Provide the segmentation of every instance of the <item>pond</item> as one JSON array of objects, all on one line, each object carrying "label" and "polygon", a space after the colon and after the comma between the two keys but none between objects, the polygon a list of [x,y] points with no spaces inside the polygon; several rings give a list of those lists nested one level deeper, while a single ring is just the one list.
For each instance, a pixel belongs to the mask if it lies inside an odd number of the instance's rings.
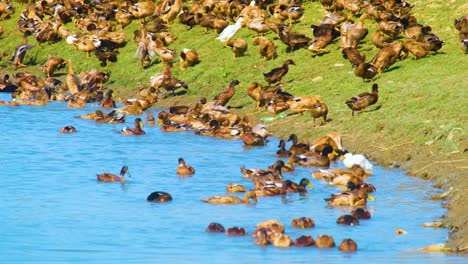
[{"label": "pond", "polygon": [[[147,134],[143,136],[123,136],[118,133],[125,125],[133,126],[134,117],[129,116],[125,124],[98,124],[93,121],[78,119],[73,116],[95,111],[96,105],[90,104],[83,109],[68,109],[65,103],[53,102],[42,107],[32,106],[0,106],[2,169],[0,184],[0,234],[0,255],[4,263],[146,263],[257,263],[267,261],[275,263],[300,263],[314,261],[321,263],[403,262],[408,263],[462,263],[467,259],[454,255],[422,253],[419,248],[432,244],[446,242],[448,231],[444,229],[422,228],[421,223],[438,220],[445,212],[440,202],[427,199],[438,191],[421,179],[405,176],[404,171],[374,167],[374,175],[368,181],[376,186],[375,201],[369,201],[367,207],[372,213],[371,220],[361,220],[359,226],[341,226],[335,223],[338,217],[349,212],[351,208],[328,206],[324,199],[337,192],[338,188],[326,184],[321,180],[311,180],[315,188],[304,196],[289,194],[285,197],[261,197],[256,205],[217,205],[202,203],[200,199],[225,193],[226,184],[233,182],[252,187],[250,180],[241,178],[240,167],[265,168],[275,162],[278,139],[272,137],[266,147],[245,149],[241,140],[225,140],[195,135],[191,132],[160,132],[158,127],[144,127]],[[335,248],[327,249],[290,247],[256,246],[251,235],[257,223],[273,218],[285,224],[287,234],[294,239],[305,233],[315,238],[321,234],[332,235],[338,245],[344,238],[353,238],[360,248],[354,253],[344,253]],[[205,228],[212,222],[218,222],[226,227],[239,226],[246,228],[248,235],[241,237],[231,237],[224,234],[205,233]],[[95,174],[105,172],[118,173],[123,165],[128,165],[131,176],[125,184],[97,182]],[[165,204],[148,203],[145,198],[153,191],[166,191],[173,195],[173,201]],[[179,178],[175,172],[180,156],[197,170],[193,177]],[[315,219],[316,228],[300,230],[291,226],[291,219],[304,216]],[[294,174],[284,174],[285,178],[298,182],[303,177],[311,178],[312,168],[298,168]],[[59,128],[72,124],[79,131],[74,134],[59,134]],[[405,229],[409,233],[399,236],[395,235],[395,228]],[[0,100],[9,100],[10,94],[0,94]],[[341,161],[331,167],[342,167]]]}]

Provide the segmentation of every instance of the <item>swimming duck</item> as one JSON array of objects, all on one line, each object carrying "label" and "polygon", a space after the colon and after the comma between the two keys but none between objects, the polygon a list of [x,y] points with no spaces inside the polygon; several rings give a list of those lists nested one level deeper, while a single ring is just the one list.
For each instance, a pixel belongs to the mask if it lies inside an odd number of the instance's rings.
[{"label": "swimming duck", "polygon": [[125,112],[123,112],[116,110],[111,111],[111,112],[104,116],[99,116],[94,119],[96,123],[106,123],[113,124],[124,123],[126,119],[126,115]]},{"label": "swimming duck", "polygon": [[310,148],[309,144],[301,143],[299,141],[297,135],[293,133],[292,135],[291,133],[287,141],[292,143],[288,150],[293,154],[302,154],[310,150]]},{"label": "swimming duck", "polygon": [[372,92],[370,93],[368,92],[362,93],[358,95],[353,97],[345,102],[348,107],[352,110],[352,116],[354,116],[354,111],[361,111],[368,107],[369,106],[375,104],[378,100],[379,99],[378,92],[378,84],[374,83],[372,87]]},{"label": "swimming duck", "polygon": [[140,101],[141,100],[135,100],[132,102],[128,102],[128,104],[123,106],[119,108],[119,111],[123,112],[129,115],[131,115],[140,116],[143,112],[143,111],[147,109],[143,109],[143,107]]},{"label": "swimming duck", "polygon": [[280,233],[276,232],[273,232],[269,235],[268,239],[274,247],[290,247],[292,244],[293,246],[293,241],[290,236]]},{"label": "swimming duck", "polygon": [[246,146],[262,146],[266,145],[267,141],[265,138],[258,134],[253,132],[251,127],[249,126],[243,126],[243,132],[241,136],[241,139]]},{"label": "swimming duck", "polygon": [[246,230],[242,227],[231,227],[226,230],[226,234],[229,236],[244,236],[246,234]]},{"label": "swimming duck", "polygon": [[246,191],[244,186],[243,186],[239,184],[229,183],[227,187],[226,186],[226,191],[230,193],[237,192],[244,192]]},{"label": "swimming duck", "polygon": [[205,230],[206,232],[215,233],[224,233],[225,231],[225,229],[223,225],[218,223],[213,222],[209,224],[209,225]]},{"label": "swimming duck", "polygon": [[301,166],[308,166],[325,167],[329,167],[330,165],[330,161],[329,154],[333,152],[333,148],[329,145],[327,145],[320,153],[310,152],[310,151],[304,154],[298,155],[294,155],[295,159],[295,163]]},{"label": "swimming duck", "polygon": [[336,222],[337,224],[346,225],[350,225],[352,226],[359,225],[359,220],[355,217],[351,215],[343,215],[339,217]]},{"label": "swimming duck", "polygon": [[297,228],[303,229],[307,228],[311,228],[315,226],[314,220],[312,218],[308,217],[299,217],[301,218],[296,218],[292,219],[291,225]]},{"label": "swimming duck", "polygon": [[179,165],[176,170],[176,173],[181,176],[192,175],[195,173],[195,169],[191,166],[186,164],[184,159],[182,158],[180,158],[178,159]]},{"label": "swimming duck", "polygon": [[172,201],[172,197],[169,193],[160,191],[154,191],[156,192],[152,192],[147,198],[147,201],[151,202],[160,203],[164,203],[170,201]]},{"label": "swimming duck", "polygon": [[129,172],[128,173],[128,168],[127,166],[123,166],[120,172],[120,176],[110,173],[107,173],[97,174],[97,179],[98,181],[107,182],[119,182],[124,183],[125,179],[125,174],[128,174],[130,178],[131,176]]},{"label": "swimming duck", "polygon": [[243,175],[243,177],[252,178],[264,175],[272,172],[275,171],[276,167],[280,167],[284,166],[284,161],[280,160],[277,160],[273,165],[268,167],[267,169],[253,168],[248,169],[243,166],[240,169],[240,170]]},{"label": "swimming duck", "polygon": [[289,69],[288,65],[295,65],[295,63],[293,60],[289,59],[285,61],[281,67],[275,68],[270,71],[266,73],[263,73],[265,81],[267,81],[269,85],[279,82],[280,82],[283,77],[287,74]]},{"label": "swimming duck", "polygon": [[370,162],[364,155],[360,154],[358,154],[346,153],[345,155],[341,157],[343,161],[343,164],[348,168],[352,168],[354,164],[355,165],[359,165],[367,174],[372,175],[373,171],[373,166]]},{"label": "swimming duck", "polygon": [[276,220],[270,219],[272,220],[268,220],[256,224],[256,228],[261,229],[261,228],[270,229],[275,232],[282,233],[284,233],[285,229],[284,224]]},{"label": "swimming duck", "polygon": [[314,239],[309,235],[303,235],[299,237],[294,241],[294,245],[300,247],[306,247],[313,246],[315,243]]},{"label": "swimming duck", "polygon": [[125,127],[121,130],[121,134],[124,135],[142,135],[146,134],[144,130],[141,128],[143,125],[141,118],[136,118],[134,122],[134,126],[133,128],[129,127]]},{"label": "swimming duck", "polygon": [[339,250],[345,252],[353,252],[357,250],[357,245],[355,241],[349,238],[345,239],[344,239],[338,247]]},{"label": "swimming duck", "polygon": [[257,198],[255,192],[251,191],[250,191],[245,194],[243,199],[238,198],[240,197],[230,195],[226,195],[214,196],[209,198],[203,199],[200,200],[207,203],[218,204],[240,204],[242,203],[249,204],[251,198],[253,201],[253,203],[257,203]]},{"label": "swimming duck", "polygon": [[74,116],[77,118],[79,118],[89,120],[95,120],[95,119],[104,117],[106,114],[101,110],[96,110],[95,112],[88,114]]},{"label": "swimming duck", "polygon": [[76,133],[77,131],[75,127],[70,125],[66,126],[60,129],[60,133],[70,134],[71,133]]},{"label": "swimming duck", "polygon": [[106,108],[115,108],[116,106],[115,102],[113,98],[113,91],[114,90],[110,89],[106,92],[106,94],[104,98],[101,102],[100,106]]},{"label": "swimming duck", "polygon": [[283,158],[291,156],[291,152],[285,148],[286,144],[286,141],[282,139],[281,139],[278,146],[279,150],[276,152],[275,156],[277,157],[281,157]]},{"label": "swimming duck", "polygon": [[288,180],[285,181],[282,186],[282,194],[289,193],[300,193],[302,194],[307,193],[307,187],[312,190],[315,188],[313,186],[307,178],[302,178],[298,185],[297,183],[296,183],[292,181]]},{"label": "swimming duck", "polygon": [[351,213],[349,214],[358,219],[366,219],[366,220],[371,218],[371,215],[369,211],[365,209],[361,208],[357,208],[349,212]]},{"label": "swimming duck", "polygon": [[315,241],[316,246],[319,248],[330,248],[335,246],[335,243],[333,237],[328,235],[319,235]]},{"label": "swimming duck", "polygon": [[363,183],[363,178],[366,174],[363,168],[356,164],[351,168],[351,171],[338,168],[324,170],[320,169],[320,170],[313,173],[315,179],[322,179],[331,185],[345,185],[351,181],[358,185]]},{"label": "swimming duck", "polygon": [[355,189],[351,191],[339,193],[337,194],[332,194],[330,198],[326,198],[324,199],[329,205],[336,206],[355,206],[366,205],[367,201],[367,199],[371,200],[375,200],[376,199],[369,194],[369,190],[365,188],[358,188],[360,189]]}]

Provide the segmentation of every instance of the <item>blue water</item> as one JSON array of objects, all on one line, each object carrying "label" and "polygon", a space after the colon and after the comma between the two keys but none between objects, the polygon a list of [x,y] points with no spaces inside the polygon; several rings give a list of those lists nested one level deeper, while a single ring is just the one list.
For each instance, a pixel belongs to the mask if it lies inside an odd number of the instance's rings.
[{"label": "blue water", "polygon": [[[284,199],[277,197],[259,198],[258,205],[215,205],[202,203],[199,199],[225,193],[225,188],[229,182],[240,183],[251,189],[251,181],[241,178],[240,167],[264,168],[274,163],[278,140],[273,137],[266,147],[245,149],[241,140],[225,140],[196,136],[192,132],[164,133],[157,127],[144,127],[147,135],[136,137],[119,135],[118,131],[125,125],[132,126],[134,117],[129,117],[126,124],[98,124],[92,121],[74,118],[74,116],[94,111],[97,106],[90,104],[84,109],[68,109],[64,103],[54,102],[43,107],[29,106],[0,106],[0,152],[2,158],[0,184],[0,263],[163,263],[258,263],[266,261],[274,263],[302,263],[314,261],[321,263],[386,263],[390,262],[415,263],[464,263],[466,258],[454,255],[422,253],[418,248],[446,241],[448,233],[446,229],[422,228],[419,224],[440,219],[445,212],[440,202],[426,199],[439,191],[431,188],[429,183],[417,178],[405,176],[403,171],[377,167],[369,181],[377,187],[376,200],[367,204],[373,219],[361,221],[359,226],[339,226],[335,222],[339,216],[349,212],[351,208],[328,207],[323,199],[339,190],[318,180],[311,180],[316,188],[305,196],[290,194]],[[355,253],[343,253],[336,249],[263,247],[255,245],[252,236],[256,223],[275,218],[285,224],[287,234],[294,239],[305,233],[315,238],[320,234],[331,234],[338,245],[344,238],[353,238],[360,249]],[[242,225],[249,233],[243,237],[229,237],[224,234],[212,234],[204,231],[210,222],[219,222],[226,227]],[[118,173],[123,165],[127,165],[132,176],[125,184],[96,182],[96,174],[104,172]],[[182,157],[197,170],[193,177],[179,178],[175,173],[178,157]],[[146,196],[153,191],[165,191],[171,193],[174,201],[164,204],[147,203]],[[303,216],[312,217],[317,225],[312,229],[299,230],[290,225],[292,219]],[[312,168],[297,168],[296,174],[284,176],[297,182],[303,177],[311,177]],[[60,134],[57,130],[66,125],[74,125],[79,131],[75,134]],[[408,235],[396,236],[394,231],[397,227],[408,231]],[[7,101],[9,94],[0,94],[0,99]],[[339,162],[332,167],[343,166]]]}]

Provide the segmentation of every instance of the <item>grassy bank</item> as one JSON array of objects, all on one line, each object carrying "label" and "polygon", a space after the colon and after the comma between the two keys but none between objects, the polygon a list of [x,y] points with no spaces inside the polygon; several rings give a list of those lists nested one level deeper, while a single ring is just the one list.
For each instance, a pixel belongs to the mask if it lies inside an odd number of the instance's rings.
[{"label": "grassy bank", "polygon": [[[344,146],[352,152],[362,152],[384,166],[402,167],[410,174],[430,179],[436,186],[450,191],[446,205],[449,209],[445,222],[451,233],[448,245],[453,248],[466,249],[468,245],[467,232],[468,211],[464,207],[468,185],[465,175],[468,164],[466,152],[468,145],[466,141],[468,69],[467,57],[461,51],[458,40],[458,34],[453,25],[453,20],[468,13],[468,4],[461,0],[451,1],[434,0],[414,2],[413,14],[421,24],[430,25],[432,29],[445,43],[440,52],[418,60],[409,59],[398,61],[375,81],[380,87],[379,108],[371,107],[368,112],[353,117],[344,102],[352,96],[371,89],[371,83],[364,83],[361,78],[356,77],[348,61],[342,59],[341,50],[336,42],[327,47],[329,53],[316,57],[305,49],[286,54],[286,46],[276,39],[278,58],[270,61],[261,60],[257,47],[253,46],[251,40],[257,34],[243,27],[234,37],[245,39],[249,44],[248,55],[234,59],[231,51],[214,39],[219,35],[212,31],[203,35],[204,29],[198,26],[188,31],[176,21],[169,29],[179,38],[169,47],[180,51],[184,48],[195,49],[200,55],[201,63],[184,71],[180,71],[177,63],[173,69],[174,76],[188,83],[189,89],[186,95],[169,98],[158,103],[158,107],[193,102],[202,96],[210,99],[226,87],[231,80],[238,79],[241,83],[229,105],[241,113],[252,113],[256,103],[245,94],[245,87],[252,82],[264,82],[262,73],[279,66],[287,59],[293,59],[296,63],[285,78],[284,89],[296,96],[307,95],[322,95],[329,108],[329,122],[322,126],[314,126],[310,115],[291,115],[268,124],[268,128],[277,136],[284,138],[292,132],[296,133],[301,141],[310,141],[330,131],[339,131],[343,136]],[[39,44],[30,37],[30,43],[36,46],[25,55],[29,66],[23,69],[43,76],[39,68],[49,54],[72,60],[78,73],[95,67],[112,72],[108,86],[113,88],[121,99],[134,96],[138,85],[147,85],[151,76],[164,70],[162,63],[156,61],[150,68],[142,69],[134,55],[137,47],[133,40],[133,31],[137,29],[137,21],[125,28],[127,35],[127,45],[120,50],[117,63],[102,67],[94,56],[87,58],[85,53],[75,51],[74,47],[63,42],[51,44]],[[0,22],[6,32],[0,40],[0,53],[8,53],[0,62],[1,72],[14,72],[13,68],[6,61],[21,41],[21,36],[15,25],[24,6],[15,3],[17,11],[11,18]],[[303,6],[307,12],[293,30],[312,37],[310,24],[317,24],[326,12],[318,2],[307,2]],[[361,49],[368,59],[372,58],[378,51],[367,36]],[[254,113],[256,119],[272,115],[263,111]],[[368,19],[365,25],[373,32],[377,26]],[[272,40],[276,36],[271,33],[266,36]],[[66,71],[62,69],[61,74],[60,78],[64,78]]]}]

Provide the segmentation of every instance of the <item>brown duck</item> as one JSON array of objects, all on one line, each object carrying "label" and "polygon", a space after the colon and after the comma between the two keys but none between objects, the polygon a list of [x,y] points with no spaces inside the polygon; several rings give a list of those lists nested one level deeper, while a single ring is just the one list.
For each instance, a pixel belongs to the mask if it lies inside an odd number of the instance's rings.
[{"label": "brown duck", "polygon": [[288,65],[295,65],[295,63],[293,60],[289,59],[285,61],[281,67],[275,68],[268,72],[263,74],[264,76],[265,81],[267,81],[269,85],[279,82],[288,72],[289,68],[288,69]]},{"label": "brown duck", "polygon": [[373,84],[371,93],[367,92],[357,95],[346,101],[347,106],[352,110],[352,116],[354,116],[354,111],[361,111],[368,107],[369,106],[375,104],[378,100],[378,84]]}]

